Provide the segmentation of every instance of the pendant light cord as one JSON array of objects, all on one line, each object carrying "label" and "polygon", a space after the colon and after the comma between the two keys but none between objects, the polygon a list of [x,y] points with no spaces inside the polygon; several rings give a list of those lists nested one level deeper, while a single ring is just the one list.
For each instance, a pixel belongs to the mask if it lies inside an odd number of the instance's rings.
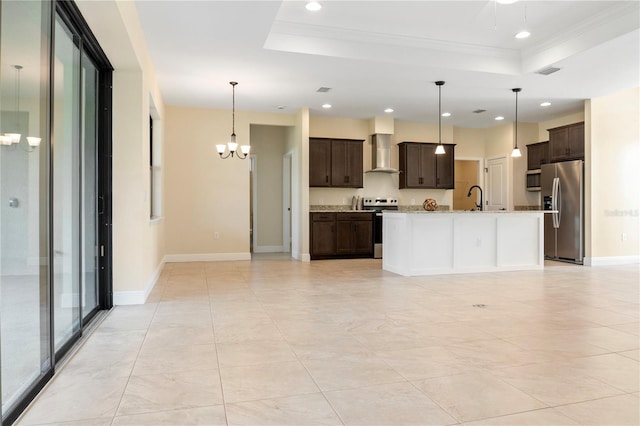
[{"label": "pendant light cord", "polygon": [[232,134],[235,135],[235,86],[239,83],[235,82],[229,82],[232,86]]},{"label": "pendant light cord", "polygon": [[518,132],[517,134],[518,128],[518,93],[516,90],[516,99],[515,118],[515,143],[516,149],[518,146]]},{"label": "pendant light cord", "polygon": [[514,139],[515,143],[514,149],[518,149],[517,139],[518,141],[518,136],[517,132],[518,128],[518,93],[523,89],[519,88],[515,88],[511,90],[515,93],[516,98],[515,113],[515,135]]},{"label": "pendant light cord", "polygon": [[439,122],[438,121],[439,127],[439,144],[441,144],[441,102],[441,85],[438,86],[439,92],[439,108],[438,112]]}]

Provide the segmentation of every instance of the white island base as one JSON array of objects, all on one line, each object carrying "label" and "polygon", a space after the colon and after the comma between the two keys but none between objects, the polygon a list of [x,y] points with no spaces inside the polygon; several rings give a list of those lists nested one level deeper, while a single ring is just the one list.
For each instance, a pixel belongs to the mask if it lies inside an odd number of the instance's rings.
[{"label": "white island base", "polygon": [[395,273],[406,276],[543,269],[544,265],[543,245],[544,231],[544,213],[540,211],[492,212],[437,212],[385,212],[383,223],[383,269]]}]

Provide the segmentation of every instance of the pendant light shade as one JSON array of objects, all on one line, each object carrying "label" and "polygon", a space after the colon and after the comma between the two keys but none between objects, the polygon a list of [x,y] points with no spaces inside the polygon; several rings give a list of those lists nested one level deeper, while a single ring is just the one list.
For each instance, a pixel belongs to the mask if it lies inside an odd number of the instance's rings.
[{"label": "pendant light shade", "polygon": [[512,90],[515,94],[515,100],[516,98],[515,106],[515,110],[514,133],[514,148],[511,154],[511,157],[521,157],[521,153],[518,147],[517,138],[518,140],[518,94],[521,90],[521,88],[513,88]]},{"label": "pendant light shade", "polygon": [[[235,125],[235,86],[239,83],[232,81],[229,83],[232,87],[232,133],[229,140],[226,144],[217,144],[216,148],[220,158],[224,159],[235,156],[240,159],[246,159],[250,151],[250,145],[242,145],[240,148],[240,152],[237,151],[238,147],[238,143],[236,142]],[[228,147],[228,152],[226,155],[224,154]]]},{"label": "pendant light shade", "polygon": [[435,83],[438,88],[438,129],[439,131],[438,146],[436,147],[435,154],[442,155],[440,154],[445,154],[445,150],[441,140],[441,119],[442,115],[441,110],[441,89],[445,82],[443,81],[436,81]]}]

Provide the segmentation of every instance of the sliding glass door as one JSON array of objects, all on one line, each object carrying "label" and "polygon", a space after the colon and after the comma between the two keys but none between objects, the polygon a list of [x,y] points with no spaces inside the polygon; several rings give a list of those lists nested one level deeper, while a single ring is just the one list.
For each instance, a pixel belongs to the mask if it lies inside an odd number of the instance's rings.
[{"label": "sliding glass door", "polygon": [[52,145],[53,217],[53,302],[55,350],[59,351],[80,329],[80,172],[81,168],[80,163],[80,50],[72,32],[61,19],[57,17],[55,25],[53,108],[53,141]]},{"label": "sliding glass door", "polygon": [[10,1],[1,3],[0,48],[0,372],[2,411],[3,415],[19,406],[24,398],[51,374],[53,364],[50,343],[50,317],[48,241],[49,230],[48,141],[49,57],[41,53],[42,48],[48,45],[50,24],[41,17],[51,16],[50,2]]},{"label": "sliding glass door", "polygon": [[83,328],[99,310],[111,308],[110,248],[111,144],[110,136],[111,66],[90,33],[77,8],[71,1],[0,1],[0,338],[0,394],[2,425],[11,424],[55,372],[56,364],[82,335]]},{"label": "sliding glass door", "polygon": [[87,55],[83,55],[81,61],[82,84],[81,113],[80,121],[81,127],[81,230],[81,302],[82,322],[84,323],[95,313],[99,306],[98,292],[99,278],[99,259],[98,234],[99,230],[97,202],[99,192],[98,181],[98,120],[97,109],[99,92],[98,88],[99,72],[93,61]]}]

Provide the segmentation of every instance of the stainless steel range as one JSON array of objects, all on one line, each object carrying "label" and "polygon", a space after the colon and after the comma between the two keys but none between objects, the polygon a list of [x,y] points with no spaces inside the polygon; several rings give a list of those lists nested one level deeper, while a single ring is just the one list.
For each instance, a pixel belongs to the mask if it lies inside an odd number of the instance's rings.
[{"label": "stainless steel range", "polygon": [[382,258],[382,250],[383,238],[382,231],[383,211],[388,210],[398,210],[398,200],[391,197],[364,197],[362,209],[365,210],[374,211],[373,226],[374,254],[374,258]]}]

